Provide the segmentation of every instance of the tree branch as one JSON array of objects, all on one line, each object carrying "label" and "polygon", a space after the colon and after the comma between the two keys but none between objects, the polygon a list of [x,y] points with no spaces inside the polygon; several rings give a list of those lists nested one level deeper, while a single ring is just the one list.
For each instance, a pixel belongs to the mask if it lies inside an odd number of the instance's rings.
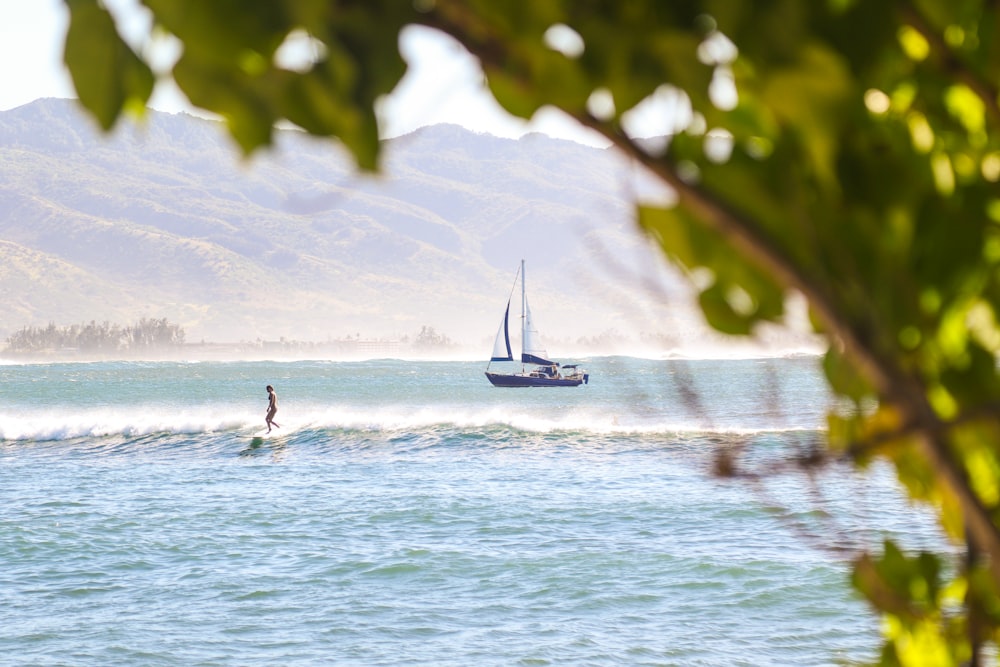
[{"label": "tree branch", "polygon": [[[867,335],[864,328],[856,326],[841,312],[828,289],[799,266],[752,220],[746,218],[712,193],[683,180],[669,161],[655,158],[614,125],[573,109],[562,109],[584,126],[601,134],[620,150],[675,190],[680,204],[708,226],[724,236],[735,249],[787,287],[802,292],[832,340],[840,344],[871,383],[881,398],[899,410],[904,423],[913,424],[923,455],[959,502],[967,522],[970,538],[989,558],[994,578],[1000,584],[1000,533],[983,504],[971,489],[964,471],[950,454],[945,426],[929,403],[921,379],[907,373]],[[510,52],[506,43],[496,38],[490,26],[481,21],[461,2],[448,2],[441,0],[426,16],[426,24],[443,30],[457,39],[484,64],[484,70],[495,69],[510,72],[513,64],[519,62],[518,54]],[[527,89],[535,82],[524,80]]]},{"label": "tree branch", "polygon": [[947,442],[947,428],[930,405],[919,379],[908,375],[876,350],[872,341],[863,337],[839,311],[826,289],[803,271],[752,221],[739,214],[714,195],[683,180],[669,161],[654,158],[623,133],[589,115],[576,115],[577,121],[607,138],[626,155],[635,160],[674,189],[681,204],[707,225],[726,237],[736,249],[786,286],[802,292],[831,337],[844,346],[846,354],[855,361],[883,399],[900,409],[905,423],[912,424],[924,456],[959,502],[969,527],[970,537],[988,555],[994,578],[1000,583],[1000,531],[993,523],[989,512],[971,489],[964,471],[951,456]]}]

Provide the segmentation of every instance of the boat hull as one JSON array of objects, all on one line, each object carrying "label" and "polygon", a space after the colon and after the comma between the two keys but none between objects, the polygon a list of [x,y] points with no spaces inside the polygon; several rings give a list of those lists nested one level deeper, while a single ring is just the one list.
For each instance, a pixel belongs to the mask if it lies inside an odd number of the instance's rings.
[{"label": "boat hull", "polygon": [[557,387],[578,386],[584,383],[589,379],[587,375],[575,377],[562,377],[558,378],[544,377],[522,374],[509,374],[487,372],[485,374],[493,386],[502,387]]}]

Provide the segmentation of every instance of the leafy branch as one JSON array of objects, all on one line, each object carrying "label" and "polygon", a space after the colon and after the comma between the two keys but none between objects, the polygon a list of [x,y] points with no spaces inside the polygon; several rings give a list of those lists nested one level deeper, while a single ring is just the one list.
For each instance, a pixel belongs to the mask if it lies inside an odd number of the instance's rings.
[{"label": "leafy branch", "polygon": [[[221,115],[245,153],[269,142],[274,123],[285,118],[316,135],[339,137],[364,169],[376,167],[379,147],[373,107],[378,96],[389,92],[405,71],[395,44],[405,25],[427,25],[453,36],[480,60],[492,95],[511,113],[527,118],[546,105],[557,107],[599,134],[677,194],[674,207],[638,206],[639,224],[677,265],[700,277],[698,298],[707,320],[723,333],[751,334],[757,324],[781,319],[789,290],[807,298],[814,326],[831,340],[823,366],[834,393],[854,406],[852,413],[831,412],[827,448],[863,462],[873,454],[886,455],[913,496],[934,506],[949,535],[966,546],[967,558],[946,572],[935,555],[906,556],[888,541],[879,557],[866,554],[855,561],[855,585],[893,624],[884,647],[883,664],[924,664],[917,646],[932,645],[939,664],[979,664],[982,642],[999,639],[1000,573],[1000,421],[994,408],[1000,400],[1000,200],[995,191],[1000,178],[998,5],[992,0],[900,0],[665,3],[658,0],[602,3],[462,0],[404,3],[387,0],[248,0],[237,10],[195,0],[143,0],[161,28],[186,46],[170,75],[195,104]],[[152,88],[153,70],[119,35],[99,0],[66,0],[73,13],[65,53],[82,102],[109,129],[124,110],[145,104]],[[697,122],[671,138],[665,154],[653,153],[623,130],[624,115],[665,87],[681,92]],[[299,69],[284,67],[274,55],[293,32],[302,32],[322,47]],[[720,157],[706,148],[711,133],[729,138],[730,154]],[[556,27],[576,37],[578,48],[562,48],[550,39]],[[951,592],[964,586],[969,594],[957,602]],[[591,104],[597,95],[606,102],[598,113]],[[718,92],[731,82],[731,100]],[[729,40],[735,49],[709,48]]]}]

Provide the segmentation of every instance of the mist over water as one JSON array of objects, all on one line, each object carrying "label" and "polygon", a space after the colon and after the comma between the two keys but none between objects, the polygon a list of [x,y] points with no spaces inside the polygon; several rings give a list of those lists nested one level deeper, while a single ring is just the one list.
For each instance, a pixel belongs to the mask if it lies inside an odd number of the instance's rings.
[{"label": "mist over water", "polygon": [[[878,468],[863,474],[834,466],[811,481],[798,474],[775,474],[759,488],[710,476],[716,448],[746,444],[751,464],[765,467],[819,438],[829,400],[814,358],[686,361],[609,357],[584,360],[592,383],[576,388],[515,390],[490,387],[481,363],[384,360],[345,362],[113,362],[0,366],[0,562],[0,649],[17,664],[232,665],[248,664],[485,665],[535,664],[822,665],[874,658],[879,624],[848,588],[846,555],[827,548],[878,545],[887,529],[911,548],[942,544],[933,522],[902,499],[888,472]],[[265,434],[266,383],[279,394],[278,430]]]}]

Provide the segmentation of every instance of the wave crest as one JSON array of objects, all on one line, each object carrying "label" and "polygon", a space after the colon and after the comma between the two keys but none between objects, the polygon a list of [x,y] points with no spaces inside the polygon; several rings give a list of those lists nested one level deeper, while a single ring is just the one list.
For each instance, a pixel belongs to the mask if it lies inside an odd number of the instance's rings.
[{"label": "wave crest", "polygon": [[[405,407],[369,408],[352,406],[313,409],[279,416],[282,435],[305,431],[344,431],[395,434],[447,429],[473,433],[502,428],[518,432],[538,434],[567,433],[598,435],[643,436],[697,434],[750,435],[755,433],[818,430],[815,426],[789,424],[714,424],[705,419],[639,415],[623,412],[576,409],[555,415],[540,411],[491,408]],[[83,438],[140,437],[155,434],[185,435],[236,432],[258,433],[264,430],[263,415],[224,408],[207,408],[203,410],[131,407],[125,410],[92,409],[70,414],[39,412],[5,417],[0,425],[0,441],[14,442],[75,440]]]}]

